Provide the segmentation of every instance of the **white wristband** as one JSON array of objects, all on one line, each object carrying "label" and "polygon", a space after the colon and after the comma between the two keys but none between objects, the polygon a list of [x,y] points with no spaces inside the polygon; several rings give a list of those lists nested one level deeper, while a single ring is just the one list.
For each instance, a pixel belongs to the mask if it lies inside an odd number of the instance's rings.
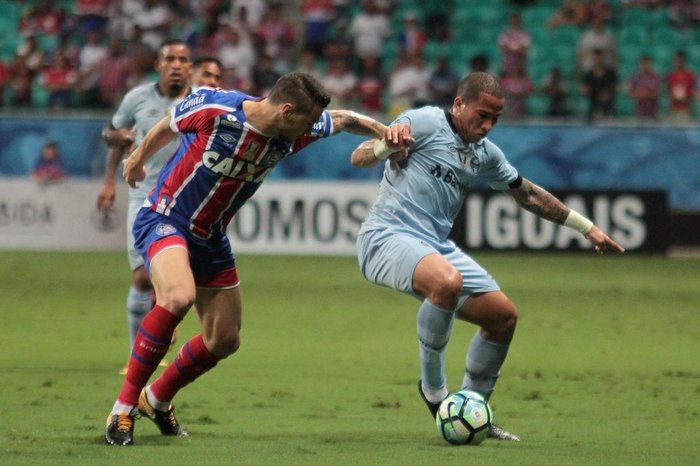
[{"label": "white wristband", "polygon": [[390,156],[396,150],[389,147],[384,139],[377,139],[374,143],[373,148],[373,152],[375,157],[380,160],[384,160]]},{"label": "white wristband", "polygon": [[564,223],[564,225],[577,231],[585,235],[591,230],[594,224],[591,220],[585,217],[572,209],[571,209]]}]

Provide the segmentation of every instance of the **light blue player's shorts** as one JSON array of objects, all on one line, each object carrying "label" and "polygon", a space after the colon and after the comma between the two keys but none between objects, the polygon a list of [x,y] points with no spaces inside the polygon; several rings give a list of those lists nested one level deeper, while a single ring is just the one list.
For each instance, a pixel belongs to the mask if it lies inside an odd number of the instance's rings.
[{"label": "light blue player's shorts", "polygon": [[130,193],[128,206],[126,230],[127,242],[127,251],[130,268],[133,271],[140,267],[144,266],[144,261],[142,257],[135,248],[133,231],[133,227],[136,216],[143,204],[145,197],[141,196],[135,196]]},{"label": "light blue player's shorts", "polygon": [[462,276],[463,280],[463,290],[462,297],[459,301],[460,305],[470,294],[501,290],[491,275],[474,260],[457,247],[452,241],[445,241],[439,245],[431,244],[424,240],[404,232],[393,230],[375,230],[362,233],[357,238],[358,261],[362,272],[368,281],[410,294],[420,299],[425,298],[415,293],[412,287],[412,278],[417,265],[422,258],[430,254],[438,253],[455,266]]}]

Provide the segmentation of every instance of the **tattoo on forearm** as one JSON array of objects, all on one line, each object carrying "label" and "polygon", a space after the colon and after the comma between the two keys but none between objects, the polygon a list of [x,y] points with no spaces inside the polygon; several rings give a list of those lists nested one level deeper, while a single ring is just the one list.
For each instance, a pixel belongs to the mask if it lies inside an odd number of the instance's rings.
[{"label": "tattoo on forearm", "polygon": [[561,224],[563,224],[568,214],[569,209],[558,199],[554,195],[530,182],[524,182],[520,189],[523,191],[522,199],[519,200],[519,204],[524,208],[534,214],[551,221]]}]

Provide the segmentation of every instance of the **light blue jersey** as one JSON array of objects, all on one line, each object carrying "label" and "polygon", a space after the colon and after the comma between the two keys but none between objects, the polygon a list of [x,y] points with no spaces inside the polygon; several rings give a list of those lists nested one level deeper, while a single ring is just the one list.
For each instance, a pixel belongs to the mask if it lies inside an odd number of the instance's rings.
[{"label": "light blue jersey", "polygon": [[[112,124],[115,129],[130,128],[135,128],[135,144],[139,145],[149,130],[155,126],[157,122],[169,114],[170,108],[176,103],[184,99],[172,99],[165,96],[159,90],[158,83],[152,82],[134,88],[125,95],[119,107],[112,118]],[[146,178],[138,184],[138,188],[129,188],[129,194],[132,199],[138,198],[143,201],[156,183],[160,170],[168,159],[175,151],[179,141],[175,139],[157,152],[145,162]]]},{"label": "light blue jersey", "polygon": [[[159,90],[158,83],[152,82],[134,88],[125,95],[112,119],[112,126],[117,129],[127,128],[135,130],[135,145],[140,144],[147,132],[169,113],[170,107],[184,99],[172,99],[165,96]],[[155,153],[144,165],[146,172],[145,180],[139,182],[136,188],[129,188],[129,202],[127,216],[127,246],[130,266],[133,271],[143,265],[143,260],[135,249],[132,231],[134,220],[138,211],[142,206],[148,194],[155,185],[161,168],[178,147],[178,139],[176,138],[167,145]]]},{"label": "light blue jersey", "polygon": [[443,244],[447,239],[456,216],[462,207],[467,191],[474,180],[478,178],[486,182],[495,189],[503,190],[518,177],[517,171],[509,163],[500,149],[487,139],[471,144],[465,143],[448,122],[445,111],[436,107],[425,107],[404,112],[392,124],[409,124],[415,141],[405,167],[394,171],[387,162],[377,198],[360,232],[390,228],[409,232],[435,245]]},{"label": "light blue jersey", "polygon": [[369,281],[408,293],[413,293],[412,284],[413,273],[419,261],[428,254],[440,253],[459,270],[463,278],[463,300],[473,293],[499,290],[498,285],[484,269],[448,239],[454,220],[461,208],[470,185],[478,178],[486,182],[494,189],[505,190],[518,178],[518,172],[506,159],[502,151],[486,138],[474,144],[464,142],[453,127],[444,110],[434,107],[426,107],[402,113],[392,124],[409,124],[416,143],[410,148],[408,159],[396,170],[387,161],[377,198],[360,230],[358,237],[358,258],[362,272]]}]

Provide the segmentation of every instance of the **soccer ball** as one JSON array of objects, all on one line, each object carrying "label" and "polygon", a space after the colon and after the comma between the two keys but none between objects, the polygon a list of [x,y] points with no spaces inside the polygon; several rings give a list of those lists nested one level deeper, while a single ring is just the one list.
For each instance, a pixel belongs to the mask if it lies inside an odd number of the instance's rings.
[{"label": "soccer ball", "polygon": [[451,444],[460,445],[470,444],[476,445],[482,442],[488,435],[491,428],[492,418],[492,412],[485,398],[477,392],[466,390],[462,390],[449,395],[440,405],[436,417],[436,425],[441,436]]}]

